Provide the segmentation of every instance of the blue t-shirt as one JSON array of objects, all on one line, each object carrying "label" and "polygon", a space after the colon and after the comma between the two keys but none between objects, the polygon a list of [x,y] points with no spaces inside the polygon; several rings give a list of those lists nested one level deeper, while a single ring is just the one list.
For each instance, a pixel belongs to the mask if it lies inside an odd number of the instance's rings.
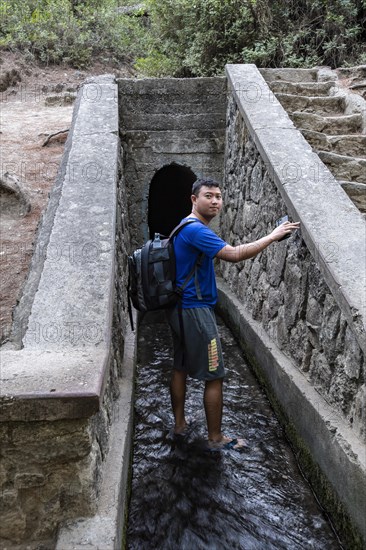
[{"label": "blue t-shirt", "polygon": [[215,276],[213,264],[213,259],[216,255],[227,243],[220,238],[209,228],[203,223],[198,220],[186,225],[179,233],[175,239],[174,245],[176,260],[176,282],[178,286],[182,284],[192,268],[198,256],[202,251],[205,255],[202,264],[198,269],[198,279],[202,300],[198,300],[195,284],[195,277],[194,274],[184,290],[182,304],[182,308],[212,307],[216,304],[217,298],[217,293]]}]

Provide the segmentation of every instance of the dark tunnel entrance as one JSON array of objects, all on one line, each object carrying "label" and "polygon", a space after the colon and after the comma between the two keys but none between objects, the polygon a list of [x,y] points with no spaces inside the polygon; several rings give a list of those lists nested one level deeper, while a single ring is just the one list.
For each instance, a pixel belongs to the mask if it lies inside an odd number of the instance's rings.
[{"label": "dark tunnel entrance", "polygon": [[172,229],[186,216],[191,212],[191,190],[193,182],[197,179],[193,171],[186,167],[175,164],[170,164],[160,169],[154,176],[151,182],[150,187],[148,205],[148,221],[150,238],[153,238],[155,231],[168,236]]}]

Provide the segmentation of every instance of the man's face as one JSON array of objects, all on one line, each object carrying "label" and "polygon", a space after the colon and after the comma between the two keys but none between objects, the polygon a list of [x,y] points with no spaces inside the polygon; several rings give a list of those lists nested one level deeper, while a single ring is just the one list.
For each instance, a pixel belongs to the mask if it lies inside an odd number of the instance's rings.
[{"label": "man's face", "polygon": [[222,197],[221,192],[219,187],[210,187],[202,186],[199,192],[199,196],[192,195],[193,212],[199,214],[205,219],[210,220],[216,216],[220,211],[222,207]]}]

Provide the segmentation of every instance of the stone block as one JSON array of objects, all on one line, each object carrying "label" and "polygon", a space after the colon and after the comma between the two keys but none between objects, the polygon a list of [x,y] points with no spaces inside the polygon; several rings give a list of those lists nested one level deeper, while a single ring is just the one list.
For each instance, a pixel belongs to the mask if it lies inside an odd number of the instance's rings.
[{"label": "stone block", "polygon": [[361,213],[366,214],[366,183],[353,182],[347,181],[340,181],[339,183],[348,196],[360,211]]},{"label": "stone block", "polygon": [[292,359],[298,367],[302,366],[305,360],[305,351],[307,347],[306,328],[305,322],[303,320],[299,320],[299,322],[292,328],[290,332],[289,345],[289,352]]},{"label": "stone block", "polygon": [[2,487],[5,483],[6,483],[8,478],[7,471],[7,470],[4,465],[3,461],[1,461],[0,464],[0,492]]},{"label": "stone block", "polygon": [[268,307],[269,315],[271,319],[277,315],[279,308],[283,303],[283,297],[281,293],[278,289],[272,287],[269,289],[268,298]]},{"label": "stone block", "polygon": [[262,162],[257,162],[253,168],[250,178],[249,184],[248,195],[248,199],[258,204],[263,194],[263,189],[262,166]]},{"label": "stone block", "polygon": [[357,341],[353,333],[348,326],[345,333],[344,348],[344,369],[346,374],[350,379],[354,379],[358,380],[360,377],[361,371],[362,353],[359,346]]},{"label": "stone block", "polygon": [[269,86],[274,93],[284,93],[303,96],[305,95],[310,96],[328,96],[331,88],[335,84],[332,82],[311,82],[295,83],[284,81],[277,80],[269,81]]},{"label": "stone block", "polygon": [[13,508],[17,507],[18,503],[18,492],[15,490],[3,490],[0,495],[0,512],[3,512]]},{"label": "stone block", "polygon": [[348,416],[357,392],[357,380],[349,378],[344,369],[344,355],[340,355],[336,358],[334,372],[331,382],[328,395],[329,402],[339,411],[343,413],[343,415]]},{"label": "stone block", "polygon": [[318,350],[322,350],[322,347],[319,340],[319,331],[315,329],[310,325],[307,325],[307,332],[306,336],[312,347]]},{"label": "stone block", "polygon": [[43,422],[31,424],[24,422],[16,423],[12,431],[11,442],[8,447],[13,452],[21,453],[21,459],[25,464],[26,462],[42,464],[55,462],[60,463],[80,459],[88,455],[91,449],[91,435],[89,432],[87,422],[76,421],[68,423],[66,420],[53,423]]},{"label": "stone block", "polygon": [[358,133],[362,127],[362,117],[360,114],[348,115],[333,117],[325,117],[315,114],[303,112],[299,111],[300,112],[293,112],[290,117],[298,128],[308,130],[314,130],[318,132],[323,132],[332,135],[338,135]]},{"label": "stone block", "polygon": [[276,339],[278,343],[280,349],[286,350],[288,345],[289,335],[285,319],[285,306],[281,306],[278,311],[277,326],[277,335]]},{"label": "stone block", "polygon": [[309,374],[310,378],[313,383],[320,391],[328,393],[332,378],[332,370],[324,354],[318,350],[314,349],[311,357],[309,370]]},{"label": "stone block", "polygon": [[296,321],[300,316],[300,311],[304,300],[305,292],[303,281],[303,274],[297,264],[287,259],[284,275],[284,281],[286,290],[284,296],[285,316],[286,326],[289,331],[292,328]]},{"label": "stone block", "polygon": [[304,372],[308,372],[310,367],[311,359],[313,351],[313,347],[310,341],[306,339],[305,344],[304,351],[302,360],[301,365],[301,370]]},{"label": "stone block", "polygon": [[0,543],[2,539],[10,540],[14,542],[20,542],[24,536],[26,529],[26,524],[27,522],[25,514],[24,514],[20,510],[16,511],[9,511],[2,515],[0,526]]},{"label": "stone block", "polygon": [[272,260],[269,265],[268,274],[268,279],[271,285],[275,287],[278,287],[282,279],[286,261],[287,255],[287,248],[285,243],[279,243],[273,245],[269,252],[269,254]]},{"label": "stone block", "polygon": [[364,383],[358,390],[353,400],[351,408],[349,414],[349,420],[355,431],[360,434],[362,440],[366,443],[366,386]]},{"label": "stone block", "polygon": [[319,115],[328,116],[326,115],[343,114],[345,107],[345,102],[344,98],[340,96],[334,97],[310,97],[303,95],[295,95],[284,93],[277,93],[276,96],[285,109],[286,110],[292,112],[300,112],[315,113]]},{"label": "stone block", "polygon": [[324,304],[322,323],[319,332],[319,339],[328,361],[333,362],[338,354],[341,350],[336,348],[335,345],[340,328],[340,311],[332,295],[327,293]]},{"label": "stone block", "polygon": [[334,153],[332,152],[326,152],[320,151],[319,156],[324,163],[330,170],[336,179],[345,181],[366,182],[366,159],[352,157]]},{"label": "stone block", "polygon": [[27,523],[27,519],[19,504],[17,493],[17,491],[11,490],[5,490],[0,493],[0,511],[1,515],[0,528],[0,539],[9,539],[17,542],[21,540],[25,532]]},{"label": "stone block", "polygon": [[45,484],[46,480],[45,475],[40,472],[23,472],[15,474],[14,486],[18,489],[27,489],[41,486]]},{"label": "stone block", "polygon": [[326,285],[323,277],[316,263],[312,260],[309,265],[308,273],[308,277],[309,297],[313,298],[319,305],[321,307],[324,302],[325,296],[329,291]]},{"label": "stone block", "polygon": [[319,331],[322,321],[322,309],[318,301],[314,297],[310,296],[307,303],[306,316],[306,322],[309,328],[310,328],[314,331]]},{"label": "stone block", "polygon": [[267,82],[280,81],[288,82],[296,84],[303,83],[309,84],[310,82],[314,82],[315,86],[317,83],[317,69],[307,69],[285,68],[276,68],[272,69],[266,68],[262,68],[258,71],[263,75]]},{"label": "stone block", "polygon": [[257,257],[252,260],[247,261],[251,262],[250,283],[251,287],[256,290],[261,274],[261,266],[260,261]]}]

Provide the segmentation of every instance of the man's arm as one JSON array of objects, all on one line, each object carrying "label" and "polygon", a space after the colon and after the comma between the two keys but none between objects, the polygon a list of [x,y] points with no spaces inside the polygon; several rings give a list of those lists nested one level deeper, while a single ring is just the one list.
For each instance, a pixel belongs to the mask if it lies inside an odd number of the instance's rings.
[{"label": "man's arm", "polygon": [[269,246],[271,244],[279,240],[289,234],[300,226],[300,222],[292,223],[294,222],[285,222],[277,227],[269,234],[251,243],[239,245],[234,247],[229,245],[224,246],[217,254],[216,258],[231,262],[237,262],[255,257],[259,253]]}]

